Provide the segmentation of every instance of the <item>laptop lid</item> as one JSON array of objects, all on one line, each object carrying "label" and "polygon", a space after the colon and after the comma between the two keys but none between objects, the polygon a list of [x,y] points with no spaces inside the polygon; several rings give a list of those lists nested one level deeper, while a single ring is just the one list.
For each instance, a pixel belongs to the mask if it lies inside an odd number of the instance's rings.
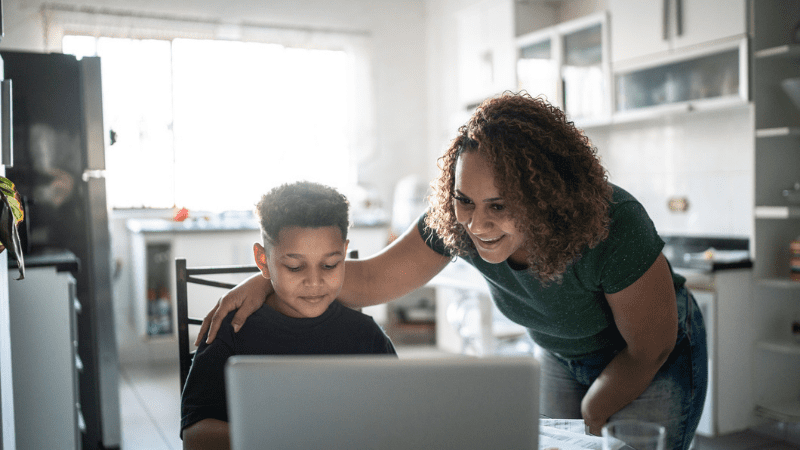
[{"label": "laptop lid", "polygon": [[448,449],[537,449],[539,416],[539,366],[533,358],[458,358],[401,360],[378,356],[238,356],[230,358],[225,368],[231,441],[233,450],[261,448],[288,449]]}]

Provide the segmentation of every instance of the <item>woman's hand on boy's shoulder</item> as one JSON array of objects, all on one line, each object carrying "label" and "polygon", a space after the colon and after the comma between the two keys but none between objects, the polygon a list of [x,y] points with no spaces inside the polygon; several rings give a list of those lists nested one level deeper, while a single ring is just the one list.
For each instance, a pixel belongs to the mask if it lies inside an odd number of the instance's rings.
[{"label": "woman's hand on boy's shoulder", "polygon": [[[248,317],[262,306],[267,294],[265,288],[270,287],[269,282],[259,274],[249,278],[224,295],[204,318],[195,345],[198,347],[203,337],[208,330],[207,344],[212,343],[216,336],[225,317],[232,311],[237,310],[232,321],[234,332],[238,332]],[[264,281],[268,286],[265,286]]]}]

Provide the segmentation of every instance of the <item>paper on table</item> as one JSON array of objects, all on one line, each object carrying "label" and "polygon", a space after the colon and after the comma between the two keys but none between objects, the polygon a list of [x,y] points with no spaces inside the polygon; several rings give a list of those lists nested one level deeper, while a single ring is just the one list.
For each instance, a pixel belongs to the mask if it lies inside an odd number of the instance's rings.
[{"label": "paper on table", "polygon": [[585,428],[584,421],[580,419],[540,419],[539,436],[539,449],[544,450],[552,448],[556,448],[560,450],[602,450],[602,437],[585,434]]}]

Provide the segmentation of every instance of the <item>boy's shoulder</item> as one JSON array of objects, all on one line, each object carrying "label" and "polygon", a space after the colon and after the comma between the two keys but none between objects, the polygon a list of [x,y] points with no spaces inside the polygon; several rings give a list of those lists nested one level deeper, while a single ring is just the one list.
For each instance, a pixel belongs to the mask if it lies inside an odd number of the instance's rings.
[{"label": "boy's shoulder", "polygon": [[343,305],[337,299],[331,306],[339,309],[337,323],[351,334],[354,332],[360,332],[366,335],[386,335],[381,326],[376,322],[372,316],[365,314],[358,310],[353,309]]},{"label": "boy's shoulder", "polygon": [[340,309],[340,313],[343,319],[357,323],[360,323],[366,325],[372,325],[377,326],[377,324],[374,320],[373,317],[363,313],[359,310],[353,309],[342,304],[337,300],[331,304],[331,308],[335,307]]}]

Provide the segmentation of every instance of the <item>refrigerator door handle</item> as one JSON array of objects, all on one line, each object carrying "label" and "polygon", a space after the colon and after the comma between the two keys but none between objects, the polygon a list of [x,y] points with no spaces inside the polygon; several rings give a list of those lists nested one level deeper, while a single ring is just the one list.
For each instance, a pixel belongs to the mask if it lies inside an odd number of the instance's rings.
[{"label": "refrigerator door handle", "polygon": [[0,146],[2,148],[1,153],[1,163],[7,167],[13,167],[13,140],[12,95],[12,80],[9,79],[0,81],[0,94],[2,97],[2,105],[0,106],[2,117],[2,126],[0,131],[2,134]]},{"label": "refrigerator door handle", "polygon": [[88,182],[88,180],[93,178],[100,179],[104,179],[106,174],[106,170],[98,170],[86,169],[82,174],[82,179],[84,182]]},{"label": "refrigerator door handle", "polygon": [[83,122],[85,127],[87,168],[91,170],[105,170],[105,134],[103,126],[102,92],[101,83],[101,65],[99,57],[85,57],[78,61],[81,79],[82,93]]}]

